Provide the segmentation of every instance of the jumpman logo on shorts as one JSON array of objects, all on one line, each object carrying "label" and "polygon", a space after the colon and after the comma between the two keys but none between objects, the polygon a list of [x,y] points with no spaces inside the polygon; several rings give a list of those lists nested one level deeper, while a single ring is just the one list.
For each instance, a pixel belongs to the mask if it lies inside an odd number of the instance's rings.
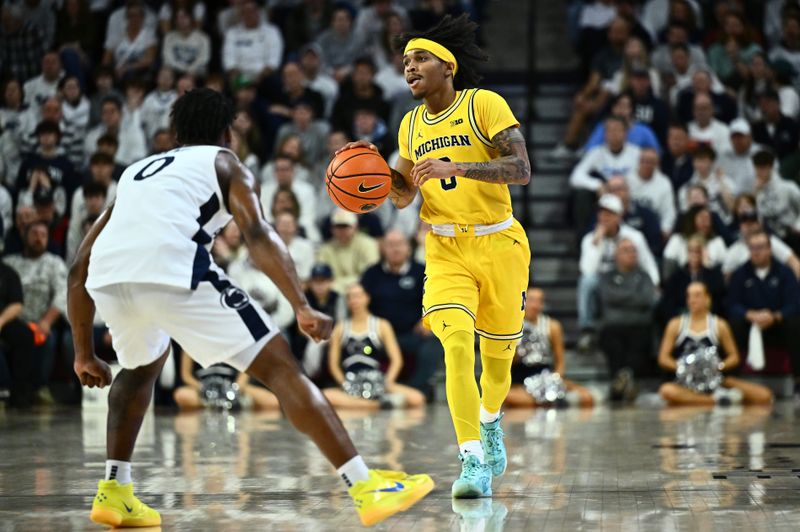
[{"label": "jumpman logo on shorts", "polygon": [[451,325],[446,324],[444,320],[443,319],[442,325],[442,329],[443,331],[447,329],[446,328],[450,326]]},{"label": "jumpman logo on shorts", "polygon": [[510,343],[509,343],[505,349],[504,350],[504,351],[508,351],[511,350]]}]

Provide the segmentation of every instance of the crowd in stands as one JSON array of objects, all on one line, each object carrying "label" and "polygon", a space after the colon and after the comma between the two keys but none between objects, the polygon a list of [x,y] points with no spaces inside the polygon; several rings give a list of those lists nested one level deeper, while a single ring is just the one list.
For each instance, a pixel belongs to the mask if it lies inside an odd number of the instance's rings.
[{"label": "crowd in stands", "polygon": [[612,395],[630,396],[632,377],[655,372],[655,338],[671,319],[686,312],[686,288],[697,280],[705,284],[713,313],[729,320],[739,350],[747,357],[754,328],[762,334],[768,359],[789,359],[795,379],[795,393],[800,395],[800,341],[791,331],[800,320],[800,187],[800,96],[800,3],[795,0],[600,0],[571,3],[572,38],[580,54],[585,82],[576,95],[565,135],[550,157],[576,162],[571,174],[572,221],[580,240],[580,279],[578,288],[579,348],[588,350],[595,344],[605,353],[612,377]]},{"label": "crowd in stands", "polygon": [[[53,378],[71,382],[72,339],[65,315],[67,269],[89,227],[115,198],[117,181],[128,163],[176,147],[168,124],[171,105],[183,93],[201,85],[229,94],[237,109],[232,149],[261,182],[263,209],[292,254],[311,305],[336,317],[340,325],[355,307],[349,292],[359,282],[368,303],[360,321],[378,319],[381,339],[393,338],[401,353],[399,366],[394,348],[389,363],[393,380],[431,398],[431,379],[443,360],[440,343],[420,325],[425,225],[419,222],[420,199],[401,212],[388,205],[363,216],[335,209],[324,190],[324,171],[334,152],[352,139],[373,142],[390,163],[397,157],[395,133],[404,114],[415,105],[403,77],[402,57],[390,46],[393,36],[408,29],[429,27],[445,14],[468,12],[479,22],[486,2],[462,0],[230,0],[227,5],[199,0],[9,0],[3,3],[0,36],[0,223],[2,248],[0,264],[0,400],[22,405],[48,400],[47,385]],[[570,178],[573,195],[571,218],[581,251],[577,303],[581,350],[597,345],[607,356],[614,398],[632,397],[634,378],[656,372],[655,342],[661,329],[686,310],[685,292],[693,282],[703,281],[714,313],[727,319],[745,362],[754,327],[762,332],[768,360],[783,357],[800,383],[800,341],[795,333],[800,317],[800,125],[800,3],[796,0],[589,0],[571,2],[574,43],[581,58],[585,83],[576,94],[565,136],[551,157],[576,162]],[[215,261],[277,319],[304,370],[323,388],[339,384],[340,371],[329,366],[327,348],[306,341],[298,331],[291,308],[272,282],[253,267],[234,223],[218,236],[212,250]],[[98,354],[113,361],[112,339],[97,315],[95,341]],[[185,401],[195,401],[198,382],[183,378]],[[250,390],[257,402],[271,403],[261,392]],[[560,324],[548,330],[562,343]],[[420,396],[408,391],[409,403],[417,404]],[[180,376],[188,374],[182,357]]]},{"label": "crowd in stands", "polygon": [[[261,182],[264,212],[288,247],[313,305],[341,319],[346,315],[344,293],[351,284],[361,281],[370,299],[369,311],[392,327],[403,354],[397,379],[430,396],[430,380],[443,356],[437,342],[411,317],[420,315],[423,268],[414,258],[419,229],[418,206],[402,212],[385,207],[375,214],[359,215],[335,210],[324,189],[324,171],[334,151],[350,140],[365,139],[377,145],[387,158],[396,157],[395,133],[405,112],[416,105],[404,80],[402,58],[391,46],[392,38],[403,31],[428,28],[444,15],[468,12],[480,22],[484,2],[463,0],[231,0],[227,3],[198,0],[10,0],[3,2],[0,37],[0,242],[2,248],[0,302],[0,400],[22,405],[48,399],[47,384],[53,379],[71,381],[72,343],[66,316],[66,274],[84,234],[115,196],[116,184],[128,163],[175,148],[168,118],[172,103],[185,92],[202,85],[229,94],[237,109],[232,149]],[[212,251],[216,261],[263,306],[286,332],[303,367],[322,385],[333,384],[324,353],[298,333],[291,307],[270,280],[253,267],[236,226],[231,223],[219,237]],[[97,315],[95,345],[100,356],[114,360],[110,335]]]}]

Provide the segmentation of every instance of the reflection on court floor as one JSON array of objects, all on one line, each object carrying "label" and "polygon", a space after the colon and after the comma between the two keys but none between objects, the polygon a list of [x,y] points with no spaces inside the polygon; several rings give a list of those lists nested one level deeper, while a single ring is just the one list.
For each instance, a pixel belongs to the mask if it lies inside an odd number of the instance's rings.
[{"label": "reflection on court floor", "polygon": [[[774,408],[654,409],[532,410],[508,411],[504,420],[510,460],[508,474],[494,482],[494,499],[451,501],[449,487],[459,468],[448,411],[440,405],[421,412],[344,413],[345,423],[366,460],[374,467],[431,473],[438,488],[421,504],[376,528],[380,530],[416,531],[617,530],[800,530],[800,432],[791,403],[778,403]],[[148,414],[134,454],[134,483],[141,498],[162,512],[165,530],[220,530],[229,531],[276,530],[303,531],[360,529],[355,512],[331,468],[307,439],[294,432],[279,414],[205,412],[178,416],[168,413]],[[52,409],[32,413],[0,412],[0,531],[100,529],[88,521],[88,508],[104,466],[105,422],[103,411]]]}]

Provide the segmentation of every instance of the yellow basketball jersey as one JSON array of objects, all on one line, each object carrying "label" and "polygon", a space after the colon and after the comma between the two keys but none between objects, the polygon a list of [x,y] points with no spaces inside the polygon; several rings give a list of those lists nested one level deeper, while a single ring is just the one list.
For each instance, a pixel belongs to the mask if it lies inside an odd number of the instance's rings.
[{"label": "yellow basketball jersey", "polygon": [[[490,91],[479,89],[457,91],[455,101],[446,109],[435,115],[430,115],[423,104],[406,113],[401,123],[398,135],[399,155],[415,163],[427,158],[437,158],[458,162],[487,162],[500,156],[490,141],[497,133],[509,127],[520,126],[506,102],[500,95]],[[421,212],[421,219],[432,224],[446,223],[469,224],[492,224],[508,219],[512,214],[511,198],[507,185],[486,183],[462,177],[428,180],[421,188],[424,201]]]}]

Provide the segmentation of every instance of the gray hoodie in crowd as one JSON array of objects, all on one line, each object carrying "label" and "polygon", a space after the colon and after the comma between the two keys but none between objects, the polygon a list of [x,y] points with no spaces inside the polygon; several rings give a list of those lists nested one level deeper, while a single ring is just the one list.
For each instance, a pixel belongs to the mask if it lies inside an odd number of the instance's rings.
[{"label": "gray hoodie in crowd", "polygon": [[616,267],[610,271],[601,275],[599,282],[599,305],[601,326],[640,325],[646,325],[652,323],[652,310],[657,300],[657,295],[655,287],[650,277],[642,268],[637,266],[633,271],[626,273],[620,272]]}]

